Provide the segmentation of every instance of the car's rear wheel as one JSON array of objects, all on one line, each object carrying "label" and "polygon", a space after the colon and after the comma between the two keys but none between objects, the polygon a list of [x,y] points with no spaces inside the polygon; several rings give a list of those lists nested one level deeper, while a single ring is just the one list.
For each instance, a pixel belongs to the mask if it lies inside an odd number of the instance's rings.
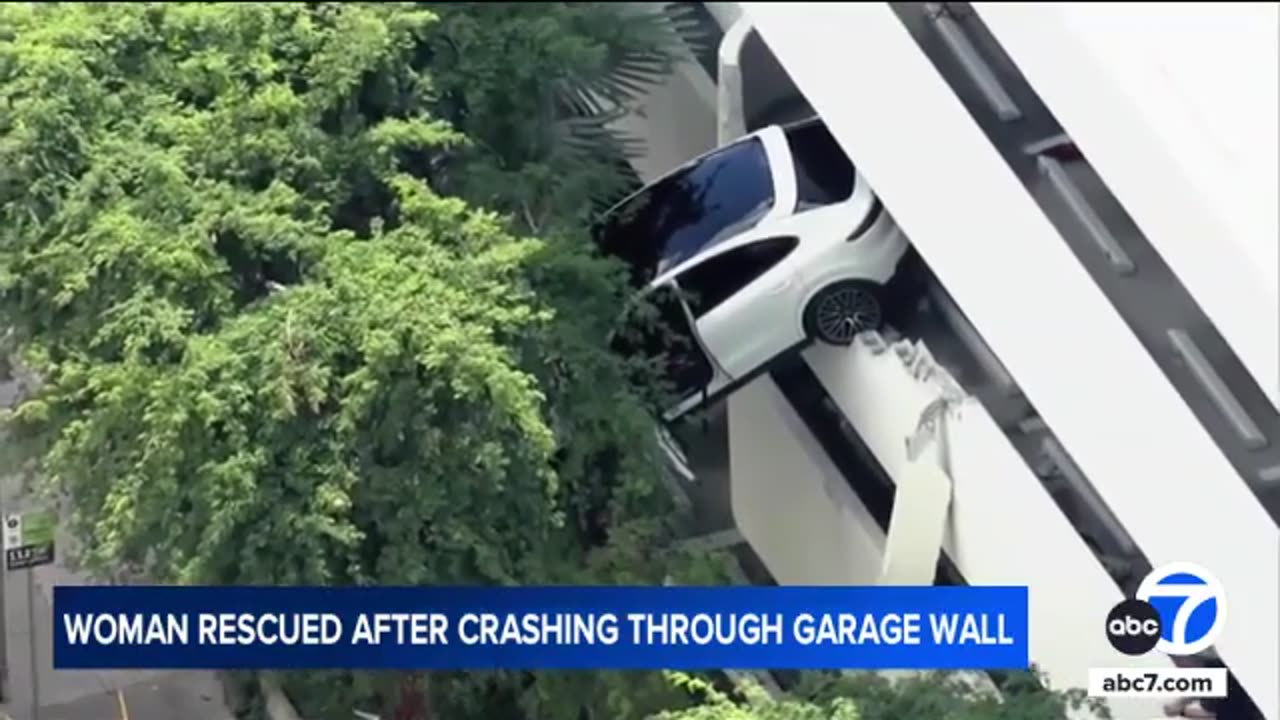
[{"label": "car's rear wheel", "polygon": [[805,311],[805,329],[810,336],[828,344],[842,346],[849,345],[858,334],[870,330],[878,330],[883,326],[884,318],[879,285],[864,281],[840,281],[824,287],[810,301]]}]

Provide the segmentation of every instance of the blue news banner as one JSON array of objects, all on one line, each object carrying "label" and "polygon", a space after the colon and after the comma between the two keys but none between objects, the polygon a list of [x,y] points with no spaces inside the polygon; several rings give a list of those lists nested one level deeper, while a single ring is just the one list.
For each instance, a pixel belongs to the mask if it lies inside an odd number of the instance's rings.
[{"label": "blue news banner", "polygon": [[61,669],[222,669],[349,668],[380,669],[704,669],[718,668],[869,669],[1019,669],[1028,667],[1028,594],[1024,587],[542,587],[494,588],[102,587],[78,586],[54,588],[54,667]]}]

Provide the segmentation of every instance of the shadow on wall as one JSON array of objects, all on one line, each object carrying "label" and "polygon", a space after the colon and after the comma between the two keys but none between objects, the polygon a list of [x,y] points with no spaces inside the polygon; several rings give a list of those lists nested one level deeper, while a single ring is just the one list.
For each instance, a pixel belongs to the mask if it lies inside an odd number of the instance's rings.
[{"label": "shadow on wall", "polygon": [[795,84],[756,30],[751,30],[743,44],[740,57],[743,81],[743,108],[746,131],[750,132],[768,125],[787,123],[806,118],[815,113]]}]

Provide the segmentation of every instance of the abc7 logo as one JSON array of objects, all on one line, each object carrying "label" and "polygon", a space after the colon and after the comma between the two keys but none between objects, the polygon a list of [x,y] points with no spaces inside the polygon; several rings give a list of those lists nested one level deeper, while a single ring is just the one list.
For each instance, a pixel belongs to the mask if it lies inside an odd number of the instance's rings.
[{"label": "abc7 logo", "polygon": [[1125,600],[1115,606],[1107,616],[1106,635],[1115,649],[1127,655],[1142,655],[1154,649],[1171,656],[1195,655],[1212,646],[1224,626],[1226,617],[1226,597],[1221,584],[1206,570],[1190,563],[1175,563],[1155,569],[1143,580],[1134,598]]}]

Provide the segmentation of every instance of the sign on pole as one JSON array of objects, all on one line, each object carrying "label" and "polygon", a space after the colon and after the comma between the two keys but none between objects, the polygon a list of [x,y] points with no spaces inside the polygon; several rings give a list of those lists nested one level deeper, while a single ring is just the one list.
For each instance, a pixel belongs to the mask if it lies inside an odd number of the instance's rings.
[{"label": "sign on pole", "polygon": [[31,568],[52,563],[55,557],[55,536],[57,517],[55,512],[47,510],[32,510],[21,513],[15,513],[7,515],[4,522],[4,545],[6,570],[11,571]]}]

